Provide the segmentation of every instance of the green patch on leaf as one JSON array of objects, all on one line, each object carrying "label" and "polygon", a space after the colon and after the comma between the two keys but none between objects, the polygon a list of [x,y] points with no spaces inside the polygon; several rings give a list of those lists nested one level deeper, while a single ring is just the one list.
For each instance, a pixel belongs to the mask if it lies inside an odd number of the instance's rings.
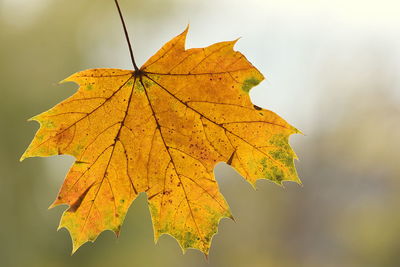
[{"label": "green patch on leaf", "polygon": [[47,128],[52,129],[56,128],[55,124],[53,123],[55,122],[49,121],[46,121],[42,122],[43,127]]},{"label": "green patch on leaf", "polygon": [[126,84],[126,86],[133,86],[133,81],[131,78]]},{"label": "green patch on leaf", "polygon": [[272,156],[272,157],[278,161],[282,162],[285,166],[290,167],[292,164],[293,166],[293,155],[289,153],[291,152],[286,150],[282,150],[278,149],[280,150],[275,150],[268,153]]},{"label": "green patch on leaf", "polygon": [[[139,92],[144,92],[144,90],[143,86],[141,82],[137,81],[135,85],[134,89]],[[147,86],[146,87],[147,89]]]},{"label": "green patch on leaf", "polygon": [[182,244],[184,248],[188,248],[193,247],[193,246],[197,239],[196,235],[194,235],[194,234],[190,232],[186,232],[183,239],[183,244]]},{"label": "green patch on leaf", "polygon": [[251,88],[259,84],[260,82],[261,81],[253,77],[252,78],[246,79],[242,85],[242,90],[247,93],[249,92]]},{"label": "green patch on leaf", "polygon": [[148,88],[156,84],[151,80],[149,79],[143,79],[143,83],[146,88]]}]

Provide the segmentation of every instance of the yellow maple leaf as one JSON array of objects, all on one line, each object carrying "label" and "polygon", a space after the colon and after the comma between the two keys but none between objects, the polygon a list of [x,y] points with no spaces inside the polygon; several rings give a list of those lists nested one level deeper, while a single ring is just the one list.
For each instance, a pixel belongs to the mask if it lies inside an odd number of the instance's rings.
[{"label": "yellow maple leaf", "polygon": [[87,241],[94,241],[103,230],[111,230],[118,234],[127,211],[133,200],[142,192],[147,193],[156,242],[161,234],[169,234],[176,238],[184,251],[188,248],[196,248],[208,255],[212,237],[217,231],[218,224],[221,218],[232,217],[230,210],[219,189],[213,173],[214,166],[219,162],[225,162],[232,166],[248,181],[254,185],[257,179],[269,179],[279,184],[283,181],[299,181],[293,162],[295,155],[288,143],[288,136],[299,131],[272,112],[251,104],[249,90],[265,78],[241,53],[232,50],[236,41],[220,42],[205,48],[184,50],[187,30],[167,43],[137,71],[114,69],[91,69],[74,74],[63,81],[76,83],[81,87],[74,95],[47,111],[31,119],[40,122],[40,128],[22,158],[66,154],[74,156],[76,160],[67,175],[58,196],[51,207],[62,204],[70,205],[62,217],[59,228],[66,227],[69,231],[73,241],[73,252]]}]

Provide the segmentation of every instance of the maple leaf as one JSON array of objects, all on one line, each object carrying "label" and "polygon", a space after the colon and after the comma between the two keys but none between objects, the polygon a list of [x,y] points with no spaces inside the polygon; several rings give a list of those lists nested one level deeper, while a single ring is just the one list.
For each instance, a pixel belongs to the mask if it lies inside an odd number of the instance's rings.
[{"label": "maple leaf", "polygon": [[80,87],[74,95],[47,111],[31,119],[40,122],[40,128],[21,160],[28,157],[67,154],[76,158],[52,207],[65,203],[70,206],[63,214],[59,228],[66,227],[69,231],[73,241],[73,252],[87,241],[94,241],[103,230],[113,230],[117,235],[129,207],[141,191],[146,193],[154,229],[155,241],[163,234],[169,234],[176,238],[184,251],[188,248],[196,248],[208,255],[212,237],[216,232],[220,220],[225,217],[232,218],[228,204],[220,192],[213,171],[217,162],[225,162],[234,168],[254,186],[257,179],[268,179],[280,184],[284,181],[299,181],[294,165],[295,155],[288,143],[289,135],[299,132],[276,114],[251,104],[249,90],[264,79],[263,75],[240,53],[232,49],[236,41],[220,42],[204,48],[184,50],[187,29],[167,43],[139,69],[134,71],[115,69],[92,69],[73,74],[63,82],[76,82]]}]

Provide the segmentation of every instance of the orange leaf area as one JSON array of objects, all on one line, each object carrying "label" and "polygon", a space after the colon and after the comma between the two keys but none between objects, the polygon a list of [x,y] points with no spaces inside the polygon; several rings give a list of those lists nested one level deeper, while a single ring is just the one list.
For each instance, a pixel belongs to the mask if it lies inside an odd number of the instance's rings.
[{"label": "orange leaf area", "polygon": [[94,241],[103,230],[111,230],[118,234],[129,206],[142,191],[146,193],[153,223],[155,240],[162,234],[168,234],[176,238],[184,251],[188,248],[198,249],[207,255],[221,218],[232,217],[228,204],[220,192],[213,171],[217,162],[225,162],[234,168],[254,186],[257,179],[269,179],[279,184],[283,181],[294,181],[300,183],[294,165],[295,155],[288,143],[289,135],[300,132],[276,114],[251,104],[249,90],[264,79],[263,75],[240,53],[232,49],[236,41],[220,42],[205,48],[185,50],[186,30],[167,43],[137,71],[114,69],[92,69],[76,73],[65,80],[79,84],[80,88],[74,95],[47,111],[31,119],[40,122],[40,128],[22,158],[66,154],[74,156],[76,160],[67,175],[58,196],[52,205],[69,204],[62,217],[60,226],[68,229],[73,239],[73,252],[87,241]]}]

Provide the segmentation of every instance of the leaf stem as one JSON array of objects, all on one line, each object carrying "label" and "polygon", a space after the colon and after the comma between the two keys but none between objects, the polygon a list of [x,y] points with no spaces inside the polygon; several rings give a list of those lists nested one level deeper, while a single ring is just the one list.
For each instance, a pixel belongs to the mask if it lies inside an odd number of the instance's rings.
[{"label": "leaf stem", "polygon": [[115,0],[115,3],[118,10],[119,14],[123,27],[125,35],[128,45],[131,58],[131,60],[135,70],[135,72],[138,72],[139,70],[138,66],[136,64],[133,53],[132,48],[128,34],[124,19],[119,5],[118,0]]}]

